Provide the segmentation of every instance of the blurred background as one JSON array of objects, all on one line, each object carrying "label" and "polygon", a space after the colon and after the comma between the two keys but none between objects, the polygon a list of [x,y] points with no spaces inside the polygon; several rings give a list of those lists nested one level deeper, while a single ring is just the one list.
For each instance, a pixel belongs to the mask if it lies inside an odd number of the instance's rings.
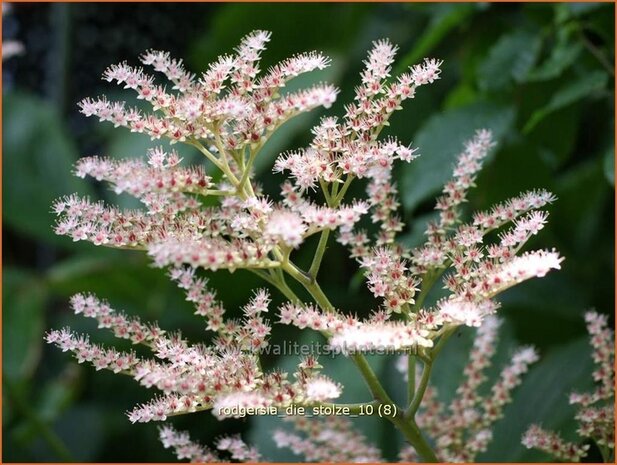
[{"label": "blurred background", "polygon": [[[150,140],[78,114],[76,101],[104,93],[113,100],[122,92],[99,78],[107,65],[124,60],[137,65],[137,56],[150,47],[169,51],[197,73],[218,55],[232,50],[242,36],[255,28],[272,30],[273,38],[263,58],[263,68],[296,52],[319,49],[333,57],[333,67],[300,79],[294,86],[322,80],[334,82],[343,90],[330,114],[342,114],[344,103],[350,101],[365,54],[374,39],[388,37],[400,46],[397,72],[427,56],[444,59],[442,80],[425,87],[394,116],[387,131],[420,148],[421,158],[397,169],[406,226],[401,241],[417,245],[442,185],[448,178],[461,143],[480,127],[491,128],[499,141],[471,195],[468,210],[486,208],[525,189],[548,188],[560,198],[550,209],[549,225],[528,247],[558,249],[566,258],[561,271],[503,294],[503,332],[492,376],[508,360],[515,345],[536,344],[542,355],[495,429],[493,442],[481,461],[540,461],[548,458],[523,448],[517,440],[531,421],[562,430],[567,438],[576,439],[567,393],[591,387],[591,363],[582,316],[589,307],[609,314],[613,325],[614,291],[614,4],[446,4],[153,4],[27,4],[16,4],[3,18],[3,41],[18,41],[24,50],[3,62],[3,461],[157,462],[174,459],[158,442],[155,424],[131,425],[123,412],[153,395],[129,379],[76,364],[70,357],[43,343],[44,332],[70,324],[76,330],[91,331],[94,340],[109,344],[113,339],[69,312],[67,301],[74,292],[94,292],[130,314],[158,320],[164,329],[180,328],[192,342],[204,337],[203,325],[177,288],[141,254],[108,250],[53,235],[50,205],[56,197],[77,192],[132,207],[132,200],[70,175],[75,160],[83,155],[143,156]],[[295,461],[293,454],[276,449],[271,438],[272,428],[283,425],[275,418],[217,421],[208,412],[173,419],[173,425],[190,430],[193,437],[209,445],[220,434],[238,432],[256,444],[268,459]],[[339,246],[330,244],[320,278],[336,306],[364,315],[375,305],[354,265]],[[280,151],[307,145],[310,127],[326,112],[319,110],[286,124],[264,150],[258,169],[265,191],[275,194],[282,178],[269,173],[274,158]],[[434,380],[444,401],[453,396],[471,341],[472,331],[463,330],[452,340],[436,366]],[[233,315],[260,283],[248,272],[212,274],[210,282]],[[343,401],[366,401],[369,395],[350,362],[337,358],[321,361],[332,376],[346,386]],[[356,422],[390,461],[395,459],[401,441],[388,423],[370,419]],[[406,389],[391,357],[370,360],[400,400]],[[273,342],[294,340],[301,336],[288,327],[274,326]],[[293,368],[297,358],[272,358],[265,365]],[[310,243],[297,260],[306,263],[312,252]],[[189,149],[180,148],[186,160],[194,156]]]}]

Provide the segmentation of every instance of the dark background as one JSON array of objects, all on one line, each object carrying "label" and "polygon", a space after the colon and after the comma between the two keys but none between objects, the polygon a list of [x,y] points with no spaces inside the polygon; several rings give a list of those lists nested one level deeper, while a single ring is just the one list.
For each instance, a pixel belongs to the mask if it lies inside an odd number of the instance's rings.
[{"label": "dark background", "polygon": [[[174,457],[158,443],[155,424],[131,425],[123,412],[154,394],[126,378],[80,366],[42,341],[46,330],[67,325],[89,332],[95,327],[69,313],[67,299],[75,292],[92,291],[129,313],[160,321],[163,328],[180,328],[194,342],[204,337],[203,324],[161,270],[151,268],[144,255],[98,248],[53,235],[50,205],[55,198],[76,191],[123,205],[134,205],[131,200],[71,176],[72,163],[81,155],[143,156],[150,140],[79,115],[75,102],[104,93],[115,99],[121,90],[99,79],[107,65],[124,60],[136,65],[138,55],[149,48],[168,50],[198,73],[217,55],[230,51],[243,35],[256,28],[274,32],[263,62],[265,67],[296,52],[319,49],[333,57],[333,67],[303,79],[300,84],[327,79],[343,89],[331,113],[341,114],[343,104],[350,100],[370,41],[387,36],[400,46],[397,72],[427,56],[445,59],[441,81],[425,87],[394,116],[387,132],[420,147],[422,158],[397,170],[407,227],[401,237],[406,244],[417,245],[442,183],[448,179],[459,145],[479,127],[490,127],[500,141],[470,197],[469,210],[484,208],[526,189],[548,188],[560,198],[550,209],[550,223],[528,247],[557,249],[566,257],[562,271],[511,290],[502,296],[504,323],[494,376],[517,344],[536,344],[542,355],[496,427],[493,443],[481,461],[534,461],[548,458],[522,447],[518,439],[528,423],[537,422],[576,438],[567,395],[571,390],[589,388],[591,367],[582,314],[589,307],[612,315],[614,298],[614,4],[95,4],[17,4],[3,20],[3,38],[22,41],[26,52],[3,63],[3,461],[170,461]],[[270,459],[294,460],[294,456],[274,448],[270,429],[282,423],[270,418],[218,422],[207,412],[174,419],[173,423],[208,445],[222,433],[241,432]],[[343,249],[333,243],[326,254],[320,280],[336,305],[363,315],[375,304]],[[284,126],[264,150],[258,167],[265,190],[274,194],[282,178],[268,174],[274,158],[280,151],[306,145],[311,127],[325,111],[318,110]],[[437,365],[434,380],[443,399],[451,397],[458,382],[472,331],[460,330]],[[246,272],[212,275],[211,282],[233,315],[259,284]],[[323,360],[327,372],[345,385],[344,401],[368,400],[368,393],[348,360]],[[357,424],[393,460],[401,443],[388,424],[371,419]],[[395,394],[402,396],[405,387],[390,358],[371,360]],[[274,326],[274,341],[295,340],[299,335],[287,327]],[[292,368],[297,360],[290,356],[284,360],[268,359],[266,365]],[[91,331],[96,341],[111,342],[107,334]],[[186,159],[194,155],[187,149],[182,149]],[[311,258],[299,253],[298,262]]]}]

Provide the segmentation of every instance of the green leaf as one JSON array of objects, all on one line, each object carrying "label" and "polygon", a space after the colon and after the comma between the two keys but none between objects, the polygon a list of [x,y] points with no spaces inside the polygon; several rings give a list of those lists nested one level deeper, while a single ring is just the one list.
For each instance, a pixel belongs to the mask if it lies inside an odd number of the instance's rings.
[{"label": "green leaf", "polygon": [[3,375],[16,380],[23,379],[30,376],[36,367],[39,359],[44,337],[44,306],[47,294],[47,290],[36,277],[28,272],[8,267],[4,270],[3,305]]},{"label": "green leaf", "polygon": [[[41,424],[50,424],[58,420],[63,412],[76,400],[77,392],[83,387],[78,375],[79,369],[73,364],[64,369],[54,378],[39,386],[40,390],[23,401],[30,403],[30,409],[36,417],[24,418],[15,426],[12,432],[14,439],[23,444],[27,447],[41,437]],[[10,387],[15,390],[21,387]]]},{"label": "green leaf", "polygon": [[430,118],[417,134],[413,144],[420,149],[421,157],[410,164],[404,166],[401,175],[401,195],[403,204],[406,210],[412,210],[430,196],[438,192],[451,176],[456,157],[463,149],[463,142],[473,137],[475,130],[484,128],[492,130],[494,137],[497,141],[511,128],[514,120],[515,112],[514,107],[487,102],[478,102],[471,105],[450,110]]},{"label": "green leaf", "polygon": [[553,112],[559,109],[564,108],[588,96],[594,92],[605,87],[608,81],[608,77],[606,73],[601,71],[592,71],[573,81],[569,82],[555,92],[547,105],[533,113],[530,119],[524,127],[523,132],[528,133],[536,127],[538,123]]},{"label": "green leaf", "polygon": [[575,62],[583,49],[581,42],[560,41],[552,50],[548,58],[528,74],[525,80],[529,82],[534,81],[543,81],[553,79],[558,77]]},{"label": "green leaf", "polygon": [[409,231],[403,235],[402,235],[397,238],[397,242],[402,244],[409,249],[422,246],[426,241],[425,231],[427,230],[429,223],[438,220],[440,213],[434,210],[428,213],[414,217],[409,225]]},{"label": "green leaf", "polygon": [[567,163],[575,153],[576,144],[579,139],[580,133],[581,111],[571,110],[566,108],[555,111],[550,118],[546,118],[540,122],[536,129],[527,135],[525,139],[533,151],[537,150],[545,164],[554,171],[556,171]]},{"label": "green leaf", "polygon": [[[607,253],[598,248],[598,240],[606,237],[602,227],[604,220],[603,214],[612,200],[614,192],[605,179],[603,162],[599,157],[578,165],[561,176],[555,186],[555,192],[559,200],[559,209],[555,210],[551,222],[556,235],[561,242],[571,250],[586,255],[599,251],[603,254]],[[580,264],[588,268],[589,273],[598,265],[592,261],[586,260]]]},{"label": "green leaf", "polygon": [[502,90],[507,87],[513,82],[523,82],[538,57],[541,46],[541,40],[539,35],[529,31],[519,30],[514,32],[503,35],[490,50],[486,58],[479,66],[478,83],[481,89],[492,91]]},{"label": "green leaf", "polygon": [[104,445],[104,417],[105,411],[100,409],[94,404],[83,404],[69,410],[64,414],[55,422],[54,427],[55,431],[71,452],[77,461],[87,462],[95,460]]},{"label": "green leaf", "polygon": [[531,423],[539,423],[545,428],[560,431],[568,440],[575,440],[574,408],[568,404],[568,395],[572,390],[590,391],[592,363],[586,338],[554,349],[541,355],[541,360],[532,366],[528,374],[524,377],[522,385],[514,392],[512,403],[504,409],[504,418],[496,423],[493,429],[493,438],[486,453],[478,457],[478,461],[523,462],[537,462],[551,459],[546,455],[534,450],[527,450],[520,442],[521,437]]},{"label": "green leaf", "polygon": [[569,3],[562,3],[557,6],[565,12],[563,19],[568,19],[572,17],[578,17],[586,15],[588,13],[596,11],[598,9],[604,7],[603,2],[575,2]]},{"label": "green leaf", "polygon": [[[230,3],[221,6],[215,17],[207,17],[206,34],[193,45],[190,55],[190,61],[194,69],[202,69],[221,53],[231,53],[233,48],[237,46],[242,36],[257,28],[272,31],[272,38],[263,57],[262,67],[266,67],[295,53],[311,50],[346,50],[355,40],[357,34],[369,13],[374,10],[374,6],[357,4],[339,5],[314,3],[301,6],[283,3],[256,3],[238,4]],[[299,28],[308,18],[319,18],[319,27]]]},{"label": "green leaf", "polygon": [[72,167],[77,158],[76,149],[61,122],[61,118],[52,106],[36,97],[21,93],[11,93],[5,96],[3,104],[4,123],[3,132],[3,170],[4,174],[3,193],[4,202],[3,219],[10,226],[18,231],[43,241],[66,245],[68,241],[55,235],[52,230],[54,216],[50,213],[51,205],[56,198],[76,192],[89,194],[89,185],[71,175]]},{"label": "green leaf", "polygon": [[[464,380],[464,368],[469,362],[471,349],[478,329],[461,326],[448,341],[434,363],[431,375],[430,386],[436,387],[439,400],[447,406],[457,396],[456,391]],[[511,325],[508,320],[502,318],[503,322],[498,331],[497,348],[489,366],[486,370],[487,381],[480,387],[479,394],[484,395],[490,391],[490,387],[504,367],[510,360],[512,352],[520,345],[514,337]]]},{"label": "green leaf", "polygon": [[112,253],[110,257],[93,257],[88,254],[74,256],[59,262],[49,268],[46,274],[46,280],[54,291],[59,291],[63,289],[63,286],[73,286],[75,282],[86,277],[91,274],[100,275],[121,265],[124,260],[114,259],[117,254]]},{"label": "green leaf", "polygon": [[[86,254],[73,256],[62,261],[50,268],[46,276],[46,281],[51,291],[65,301],[72,294],[85,291],[92,292],[103,298],[119,299],[129,306],[133,305],[143,318],[160,318],[168,306],[177,306],[176,302],[169,302],[173,291],[179,299],[182,294],[165,275],[163,271],[150,265],[150,261],[143,252],[104,250],[105,254],[95,257]],[[174,312],[167,312],[164,317],[174,318],[180,316]]]},{"label": "green leaf", "polygon": [[[573,390],[586,390],[592,387],[591,377],[592,363],[586,338],[580,338],[569,343],[548,349],[536,364],[532,365],[529,372],[523,377],[522,384],[513,391],[512,402],[504,409],[504,417],[496,422],[493,428],[493,439],[489,444],[488,450],[477,458],[479,462],[535,462],[548,459],[537,452],[526,450],[520,443],[520,438],[530,424],[539,422],[545,427],[561,431],[569,438],[573,438],[572,434],[575,428],[574,417],[574,409],[568,405],[568,394]],[[447,404],[456,396],[456,389],[462,382],[463,370],[469,359],[469,354],[475,334],[475,330],[462,326],[448,342],[434,364],[430,385],[437,387],[439,399]],[[486,371],[488,381],[479,389],[482,396],[490,393],[490,388],[504,367],[510,362],[512,354],[522,344],[514,337],[512,324],[506,319],[500,328],[497,350],[490,367]]]},{"label": "green leaf", "polygon": [[472,84],[463,81],[452,89],[448,95],[444,104],[444,109],[448,110],[462,106],[471,104],[478,99],[478,93]]},{"label": "green leaf", "polygon": [[[596,3],[597,8],[580,20],[585,29],[585,33],[590,37],[594,37],[594,45],[599,45],[599,52],[603,54],[612,67],[612,62],[614,62],[614,54],[615,22],[614,18],[615,14],[615,7],[614,3]],[[598,44],[598,39],[602,39],[603,43]],[[589,31],[593,34],[588,34]]]},{"label": "green leaf", "polygon": [[477,9],[476,5],[469,3],[460,3],[456,4],[446,4],[432,5],[435,9],[435,13],[432,17],[426,29],[416,42],[414,48],[404,55],[396,66],[396,70],[393,74],[399,74],[418,62],[430,52],[454,29],[466,21],[472,14]]},{"label": "green leaf", "polygon": [[[506,316],[514,329],[518,338],[528,344],[532,344],[540,350],[578,338],[583,332],[583,320],[582,309],[589,305],[590,297],[586,291],[579,286],[576,278],[571,276],[566,268],[564,271],[551,274],[539,280],[531,280],[505,292],[499,299],[502,304],[501,313]],[[568,266],[569,256],[564,264],[564,268]],[[558,332],[554,331],[556,327],[560,328]]]},{"label": "green leaf", "polygon": [[523,191],[541,188],[551,189],[554,182],[554,176],[542,156],[541,150],[529,143],[527,139],[513,137],[506,146],[502,148],[490,162],[490,166],[486,166],[479,174],[476,181],[477,188],[472,189],[469,193],[469,204],[472,209],[489,209],[497,202],[501,202],[519,194]]}]

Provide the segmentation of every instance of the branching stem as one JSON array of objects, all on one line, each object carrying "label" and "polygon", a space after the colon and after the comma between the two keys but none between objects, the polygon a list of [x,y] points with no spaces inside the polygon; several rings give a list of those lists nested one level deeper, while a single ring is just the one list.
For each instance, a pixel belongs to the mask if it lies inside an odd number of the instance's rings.
[{"label": "branching stem", "polygon": [[318,274],[322,259],[326,249],[328,240],[330,233],[330,229],[324,229],[321,233],[318,245],[314,255],[313,260],[309,269],[309,274],[313,279],[317,279]]},{"label": "branching stem", "polygon": [[[301,284],[309,293],[324,312],[335,312],[334,307],[317,282],[316,278],[329,238],[330,231],[326,229],[322,233],[308,273],[302,270],[289,260],[289,254],[284,254],[278,246],[274,248],[273,253],[277,260],[271,263],[279,265],[268,273],[264,270],[249,270],[280,290],[286,298],[294,302],[301,301],[287,284],[282,273],[278,275],[276,270],[282,270]],[[405,413],[394,403],[382,385],[363,354],[357,353],[350,356],[358,368],[375,400],[370,403],[348,404],[319,404],[325,406],[349,408],[352,414],[359,414],[362,408],[368,405],[389,405],[394,407],[394,414],[387,417],[401,432],[425,462],[438,462],[437,457],[413,420],[406,417]],[[197,141],[188,142],[197,148],[218,167],[235,187],[237,195],[243,199],[255,196],[249,179],[250,171],[258,149],[251,151],[239,181],[233,173],[227,162],[227,157],[218,131],[214,130],[216,146],[220,154],[218,158]],[[349,174],[341,189],[333,188],[331,195],[325,182],[319,181],[328,205],[334,208],[339,205],[354,178]],[[410,408],[420,402],[431,370],[425,367],[421,383]],[[413,358],[413,371],[410,364],[410,380],[415,376],[415,358]],[[411,387],[415,392],[415,379]],[[211,408],[205,405],[201,409]]]},{"label": "branching stem", "polygon": [[[397,406],[395,415],[386,417],[396,426],[415,449],[425,462],[438,462],[437,457],[415,423],[406,419],[402,411]],[[395,406],[395,404],[385,390],[364,355],[357,353],[351,356],[363,377],[372,395],[379,404]],[[307,290],[322,309],[327,312],[334,312],[334,307],[321,289],[317,282],[300,278],[298,280]],[[287,263],[287,267],[292,271],[290,274],[288,269],[284,268],[290,275],[296,279],[302,275],[297,272],[298,268]]]},{"label": "branching stem", "polygon": [[334,199],[334,203],[337,207],[342,200],[345,194],[350,186],[352,182],[355,178],[352,174],[348,175],[346,180],[342,187]]},{"label": "branching stem", "polygon": [[420,406],[427,388],[432,368],[432,362],[428,361],[425,361],[420,382],[413,398],[405,414],[405,418],[409,419],[413,419],[418,410]]},{"label": "branching stem", "polygon": [[412,403],[415,395],[416,389],[415,383],[416,373],[416,358],[414,354],[410,353],[407,359],[408,383],[408,387],[407,394],[408,404]]}]

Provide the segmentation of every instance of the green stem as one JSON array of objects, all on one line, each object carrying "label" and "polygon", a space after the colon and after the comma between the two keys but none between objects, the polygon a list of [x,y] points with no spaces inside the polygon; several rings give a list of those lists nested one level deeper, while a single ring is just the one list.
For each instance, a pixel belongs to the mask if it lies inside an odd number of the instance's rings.
[{"label": "green stem", "polygon": [[[418,453],[426,462],[438,462],[437,457],[415,423],[407,421],[402,413],[397,406],[396,410],[397,414],[386,418],[397,426],[397,427]],[[359,369],[373,397],[381,404],[396,406],[381,384],[365,357],[361,354],[353,354],[352,359]],[[324,311],[333,311],[334,308],[316,282],[305,283],[300,281],[309,292]]]},{"label": "green stem", "polygon": [[244,187],[247,182],[250,173],[252,168],[252,166],[258,151],[252,151],[250,155],[247,163],[245,167],[241,178],[238,187],[238,191],[240,192],[244,190]]},{"label": "green stem", "polygon": [[421,379],[419,385],[412,402],[410,404],[405,414],[405,418],[409,419],[413,419],[422,401],[429,382],[432,366],[431,362],[426,361],[424,365],[422,374]]},{"label": "green stem", "polygon": [[325,199],[328,206],[332,206],[332,199],[329,193],[328,187],[324,180],[320,178],[319,181],[322,193],[323,193]]},{"label": "green stem", "polygon": [[[223,146],[218,129],[214,127],[213,132],[215,137],[214,141],[221,158],[218,158],[204,147],[202,144],[197,141],[191,143],[196,147],[220,169],[233,185],[237,187],[239,185],[239,181],[232,172],[227,160],[227,154]],[[240,197],[245,198],[246,196],[243,191],[239,192]]]},{"label": "green stem", "polygon": [[332,189],[330,193],[331,198],[336,198],[339,188],[340,184],[339,182],[335,182],[333,183],[332,184]]},{"label": "green stem", "polygon": [[283,270],[303,285],[315,300],[318,305],[326,312],[334,312],[334,307],[329,300],[313,277],[301,270],[291,262],[284,262],[282,265]]},{"label": "green stem", "polygon": [[209,151],[200,143],[195,140],[190,140],[192,141],[187,141],[187,144],[192,146],[196,148],[204,155],[218,168],[226,174],[224,166],[220,162],[216,156]]},{"label": "green stem", "polygon": [[408,355],[408,361],[407,365],[408,371],[408,379],[407,394],[408,404],[411,404],[414,398],[416,390],[415,382],[416,366],[416,358],[414,354],[410,353]]},{"label": "green stem", "polygon": [[330,232],[329,228],[322,231],[316,251],[308,273],[314,279],[316,279],[318,274],[321,263],[327,244]]},{"label": "green stem", "polygon": [[346,180],[343,186],[334,199],[334,204],[335,206],[339,204],[343,198],[346,192],[354,179],[354,175],[348,175]]},{"label": "green stem", "polygon": [[430,354],[430,361],[434,361],[437,356],[442,349],[446,342],[453,333],[457,330],[458,326],[454,326],[446,329],[442,335],[437,343],[432,350]]},{"label": "green stem", "polygon": [[389,396],[379,381],[376,375],[366,359],[362,354],[356,353],[351,356],[352,360],[354,361],[364,378],[369,390],[375,399],[384,404],[394,404]]},{"label": "green stem", "polygon": [[218,126],[213,127],[214,140],[215,144],[220,155],[220,159],[223,165],[226,167],[227,171],[231,172],[228,161],[227,157],[227,153],[224,147],[220,136],[220,132]]},{"label": "green stem", "polygon": [[[394,403],[379,381],[373,370],[366,359],[363,354],[355,354],[351,357],[359,369],[371,393],[379,405],[384,404],[396,407],[396,414],[392,416],[386,416],[388,420],[395,424],[397,427],[418,453],[426,462],[438,462],[437,457],[415,423],[404,418],[404,414],[400,410]],[[303,285],[322,309],[327,312],[334,312],[334,307],[321,289],[317,282],[309,277],[291,262],[283,262],[282,269]]]},{"label": "green stem", "polygon": [[300,302],[299,298],[287,284],[284,278],[284,276],[281,276],[281,278],[279,282],[279,288],[288,299],[293,302]]},{"label": "green stem", "polygon": [[[305,286],[315,281],[308,274],[296,266],[295,264],[288,260],[286,261],[283,260],[281,264],[282,270],[286,272],[297,281]],[[274,250],[275,254],[278,251]]]},{"label": "green stem", "polygon": [[301,282],[303,285],[315,300],[322,309],[327,312],[334,312],[335,310],[334,306],[331,304],[329,300],[316,281],[312,281],[307,283]]},{"label": "green stem", "polygon": [[433,287],[436,282],[441,276],[445,270],[432,270],[425,274],[421,287],[420,292],[411,310],[413,313],[417,313],[421,309],[424,302],[427,296]]},{"label": "green stem", "polygon": [[398,415],[391,418],[392,423],[399,429],[414,448],[424,462],[435,463],[440,462],[429,444],[423,436],[415,422],[404,419],[402,415]]},{"label": "green stem", "polygon": [[293,302],[299,301],[299,298],[295,294],[288,286],[285,282],[270,275],[261,270],[253,269],[247,269],[274,286],[288,299]]},{"label": "green stem", "polygon": [[237,166],[243,171],[245,167],[244,156],[244,150],[243,148],[241,149],[233,150],[232,149],[230,153]]},{"label": "green stem", "polygon": [[220,190],[206,190],[201,193],[202,195],[207,196],[229,196],[234,195],[234,192],[230,191]]}]

